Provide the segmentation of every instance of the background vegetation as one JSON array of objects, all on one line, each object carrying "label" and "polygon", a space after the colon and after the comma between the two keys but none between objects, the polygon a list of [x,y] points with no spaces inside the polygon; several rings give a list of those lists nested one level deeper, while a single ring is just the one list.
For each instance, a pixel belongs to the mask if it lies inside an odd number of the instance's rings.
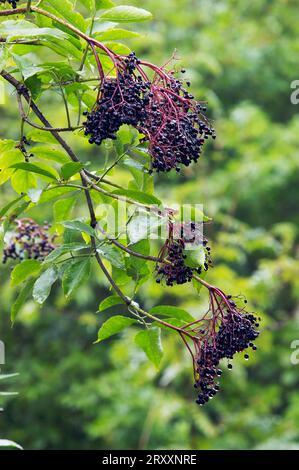
[{"label": "background vegetation", "polygon": [[[9,311],[16,293],[9,283],[9,270],[1,268],[0,300],[0,336],[7,346],[5,372],[19,372],[12,388],[19,390],[19,396],[7,400],[0,422],[0,433],[27,448],[40,449],[256,449],[299,448],[299,366],[291,363],[291,341],[299,339],[298,304],[299,299],[298,224],[298,137],[299,128],[298,107],[290,103],[290,83],[298,77],[299,27],[297,19],[298,0],[253,0],[249,3],[239,0],[144,0],[141,5],[154,13],[154,21],[139,26],[143,38],[130,40],[130,46],[141,56],[160,64],[165,62],[175,49],[192,82],[192,93],[209,102],[209,113],[215,121],[217,141],[206,149],[200,162],[177,175],[162,176],[156,180],[159,197],[170,201],[203,203],[205,210],[213,219],[206,232],[212,243],[214,266],[207,279],[234,294],[245,293],[252,307],[264,318],[257,351],[246,363],[242,357],[234,361],[233,371],[225,371],[221,393],[207,406],[199,409],[195,404],[190,361],[177,338],[173,334],[164,339],[165,353],[161,369],[157,372],[141,351],[136,349],[130,331],[99,345],[92,344],[103,319],[116,310],[95,314],[99,303],[107,294],[106,282],[97,275],[78,291],[74,300],[67,301],[59,289],[53,291],[47,305],[41,308],[31,300],[25,304],[15,325],[11,328]],[[182,306],[198,317],[203,311],[192,287],[159,289],[151,280],[142,286],[143,300],[148,309],[156,303]],[[0,136],[18,138],[16,99],[8,96],[5,105],[1,106]],[[83,142],[77,150],[91,161],[103,156]],[[53,96],[46,111],[59,121],[63,112],[56,107],[61,98]],[[37,217],[51,220],[52,208],[49,203]],[[126,181],[127,175],[117,169],[119,181]],[[9,189],[4,187],[0,196],[5,198]],[[130,0],[130,4],[140,6],[140,2]]]}]

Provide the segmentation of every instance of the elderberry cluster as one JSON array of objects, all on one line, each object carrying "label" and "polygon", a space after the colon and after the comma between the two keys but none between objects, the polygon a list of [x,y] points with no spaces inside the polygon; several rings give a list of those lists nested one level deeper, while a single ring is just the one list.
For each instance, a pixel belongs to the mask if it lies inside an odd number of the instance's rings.
[{"label": "elderberry cluster", "polygon": [[53,243],[54,237],[48,234],[49,225],[40,226],[37,223],[30,219],[18,220],[15,231],[8,233],[5,240],[6,244],[3,253],[3,263],[6,263],[7,259],[18,259],[21,261],[27,259],[43,260],[55,247]]},{"label": "elderberry cluster", "polygon": [[[218,368],[220,360],[226,358],[231,360],[235,353],[243,351],[249,347],[256,351],[257,347],[252,342],[258,337],[259,333],[256,329],[259,325],[255,316],[251,314],[242,314],[236,311],[230,311],[227,316],[223,318],[218,331],[212,342],[204,345],[200,349],[196,363],[196,371],[198,375],[198,379],[195,384],[195,388],[199,390],[198,399],[197,397],[196,404],[203,405],[216,395],[219,389],[219,385],[217,380],[223,372]],[[249,358],[249,354],[244,354],[245,359]],[[228,363],[228,368],[232,369],[232,364]]]},{"label": "elderberry cluster", "polygon": [[184,242],[183,239],[173,240],[168,244],[167,249],[167,259],[168,263],[164,262],[157,266],[156,271],[157,277],[155,282],[160,283],[162,279],[165,280],[167,286],[172,286],[176,283],[177,284],[183,284],[192,280],[192,276],[193,272],[192,268],[185,265],[185,261],[186,256],[184,253]]},{"label": "elderberry cluster", "polygon": [[180,169],[180,165],[189,166],[192,161],[197,162],[200,156],[204,142],[210,136],[215,139],[215,130],[211,128],[203,113],[207,109],[198,103],[194,105],[191,99],[192,95],[184,91],[181,93],[181,83],[176,79],[177,89],[171,93],[167,90],[156,94],[150,103],[147,110],[147,119],[145,127],[146,135],[145,140],[149,140],[149,152],[152,158],[152,169],[158,172],[167,172],[175,168],[179,173]]},{"label": "elderberry cluster", "polygon": [[210,253],[210,249],[207,245],[208,241],[202,235],[197,224],[193,222],[185,222],[172,225],[171,227],[170,236],[166,241],[160,253],[161,263],[158,263],[156,270],[156,282],[159,283],[163,280],[165,280],[167,286],[172,286],[175,284],[183,284],[192,280],[193,274],[195,272],[200,274],[202,270],[202,266],[194,267],[187,266],[185,261],[187,257],[185,251],[187,243],[195,246],[200,244],[205,247],[207,255],[207,260],[204,264],[204,268],[206,271],[211,263]]},{"label": "elderberry cluster", "polygon": [[95,107],[89,112],[83,112],[88,117],[83,124],[90,143],[100,145],[105,138],[116,139],[116,133],[122,124],[130,124],[145,136],[141,138],[141,142],[149,141],[149,153],[151,157],[151,171],[160,171],[167,172],[174,168],[179,172],[181,165],[189,166],[192,161],[197,162],[200,156],[204,142],[210,137],[215,138],[215,132],[205,116],[206,107],[195,101],[194,97],[183,86],[183,81],[172,76],[172,71],[168,75],[161,69],[155,68],[155,76],[151,82],[140,68],[140,61],[133,52],[124,58],[115,62],[116,78],[103,77]]},{"label": "elderberry cluster", "polygon": [[100,96],[94,109],[90,112],[84,112],[87,117],[85,124],[85,135],[90,135],[89,143],[100,145],[104,139],[110,138],[116,140],[116,133],[123,124],[127,124],[136,127],[143,124],[146,116],[146,112],[145,108],[149,101],[148,94],[148,89],[150,85],[142,80],[141,76],[135,77],[134,73],[138,60],[133,52],[125,60],[125,69],[119,71],[117,78],[104,79],[100,89]]}]

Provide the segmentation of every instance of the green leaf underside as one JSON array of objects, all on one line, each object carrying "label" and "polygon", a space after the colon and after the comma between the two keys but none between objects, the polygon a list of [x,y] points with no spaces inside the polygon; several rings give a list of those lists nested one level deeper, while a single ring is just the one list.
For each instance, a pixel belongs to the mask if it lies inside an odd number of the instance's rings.
[{"label": "green leaf underside", "polygon": [[135,339],[136,344],[144,351],[148,358],[155,366],[157,368],[159,367],[163,354],[163,350],[161,340],[161,331],[159,327],[154,327],[142,331],[137,334]]},{"label": "green leaf underside", "polygon": [[51,267],[42,273],[42,275],[35,281],[33,289],[33,298],[40,304],[44,303],[44,302],[48,297],[50,293],[52,286],[58,278],[58,272],[56,268],[55,267]]},{"label": "green leaf underside", "polygon": [[85,233],[91,236],[95,236],[95,230],[91,227],[83,222],[82,222],[78,220],[73,220],[75,221],[68,221],[62,222],[62,225],[67,228],[73,230]]},{"label": "green leaf underside", "polygon": [[64,292],[67,297],[71,296],[74,291],[88,278],[90,271],[90,258],[84,258],[80,260],[75,260],[69,264],[64,273],[62,283]]},{"label": "green leaf underside", "polygon": [[70,253],[82,250],[88,248],[88,247],[89,246],[84,243],[80,243],[73,242],[66,244],[65,244],[59,247],[54,250],[45,258],[44,263],[45,264],[50,263],[55,261],[61,256],[67,253]]}]

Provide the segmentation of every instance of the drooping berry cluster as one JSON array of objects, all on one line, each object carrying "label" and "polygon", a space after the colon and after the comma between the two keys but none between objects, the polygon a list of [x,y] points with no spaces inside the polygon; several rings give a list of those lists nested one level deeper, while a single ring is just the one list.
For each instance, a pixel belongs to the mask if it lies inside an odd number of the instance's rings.
[{"label": "drooping berry cluster", "polygon": [[39,225],[31,219],[21,219],[16,221],[17,226],[15,230],[6,234],[5,241],[6,245],[3,251],[3,263],[6,263],[7,259],[18,259],[21,261],[27,259],[43,260],[51,251],[55,249],[55,245],[53,243],[55,237],[48,234],[49,225],[46,224],[42,226]]},{"label": "drooping berry cluster", "polygon": [[145,107],[149,100],[148,93],[149,84],[143,81],[139,75],[136,79],[134,74],[137,60],[134,54],[130,54],[125,60],[124,70],[120,69],[116,78],[106,78],[101,85],[99,98],[94,109],[90,112],[85,113],[87,119],[84,124],[85,128],[85,135],[90,135],[89,143],[100,145],[104,139],[110,138],[116,140],[116,133],[119,129],[121,125],[126,124],[136,127],[142,124],[146,116]]},{"label": "drooping berry cluster", "polygon": [[[212,323],[212,328],[208,336],[205,331],[205,337],[197,349],[195,369],[196,373],[196,380],[195,387],[199,392],[196,404],[203,405],[216,395],[219,389],[219,385],[217,379],[221,376],[222,370],[218,368],[221,359],[225,359],[232,360],[235,353],[243,351],[249,347],[253,350],[257,349],[253,342],[259,336],[257,317],[238,308],[234,302],[226,297],[224,301],[222,297],[213,296],[218,303],[215,313],[221,316],[220,324],[217,325],[218,319],[214,317],[211,321]],[[232,365],[230,362],[227,367],[232,370]],[[245,359],[249,358],[249,354],[244,354]]]},{"label": "drooping berry cluster", "polygon": [[[200,156],[204,142],[210,137],[215,138],[215,132],[204,114],[207,108],[200,103],[183,87],[183,80],[174,78],[173,72],[166,73],[163,68],[159,68],[149,63],[145,64],[154,70],[154,77],[151,81],[142,68],[143,64],[133,52],[126,57],[114,57],[114,63],[116,78],[107,78],[99,67],[99,71],[102,77],[99,92],[99,97],[93,109],[89,112],[85,112],[87,119],[84,125],[86,135],[90,136],[89,143],[100,145],[105,138],[115,139],[117,131],[123,123],[132,125],[145,135],[140,142],[149,142],[149,153],[151,157],[151,171],[169,171],[174,168],[179,171],[181,165],[189,166],[192,161],[196,162]],[[97,58],[99,64],[101,59]]]},{"label": "drooping berry cluster", "polygon": [[163,262],[158,265],[156,269],[156,276],[157,274],[156,282],[159,283],[164,279],[167,286],[172,286],[175,284],[183,284],[192,280],[193,270],[189,267],[185,265],[185,260],[186,256],[184,253],[184,247],[185,245],[182,239],[176,240],[167,240],[166,245],[164,245],[164,249],[165,255],[163,258]]},{"label": "drooping berry cluster", "polygon": [[200,274],[202,270],[202,266],[192,267],[186,265],[186,260],[187,256],[185,251],[189,244],[195,247],[200,244],[205,247],[207,255],[207,259],[203,267],[206,271],[211,261],[209,253],[210,249],[207,245],[208,241],[204,238],[198,224],[192,222],[184,223],[169,224],[169,235],[159,254],[160,261],[156,267],[156,282],[159,283],[164,280],[167,286],[172,286],[175,284],[183,284],[192,280],[193,274],[195,272]]},{"label": "drooping berry cluster", "polygon": [[210,125],[204,114],[206,107],[195,101],[193,96],[184,89],[182,81],[177,79],[172,78],[165,84],[159,76],[152,84],[151,93],[151,99],[147,109],[147,119],[143,131],[145,135],[144,141],[149,140],[149,152],[152,158],[152,168],[156,171],[168,172],[172,169],[180,170],[180,165],[189,166],[192,161],[197,162],[202,151],[202,147],[205,141],[210,136],[215,139],[215,131]]}]

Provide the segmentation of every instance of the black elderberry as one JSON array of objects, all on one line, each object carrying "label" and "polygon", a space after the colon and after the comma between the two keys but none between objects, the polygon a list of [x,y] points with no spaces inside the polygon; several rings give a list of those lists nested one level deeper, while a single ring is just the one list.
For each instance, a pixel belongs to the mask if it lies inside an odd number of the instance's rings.
[{"label": "black elderberry", "polygon": [[182,89],[182,85],[180,81],[175,81],[170,85],[171,93],[164,89],[159,90],[155,84],[153,96],[147,109],[147,118],[143,127],[143,132],[148,136],[149,144],[149,152],[152,158],[152,168],[156,171],[168,172],[172,169],[178,170],[181,165],[189,166],[192,161],[196,162],[200,156],[204,142],[209,136],[215,137],[214,129],[212,128],[203,114],[203,109],[199,103],[194,102],[194,97]]},{"label": "black elderberry", "polygon": [[[196,387],[199,392],[196,403],[202,405],[209,401],[219,391],[219,384],[214,380],[222,375],[222,370],[217,368],[222,358],[232,360],[235,353],[243,351],[251,346],[254,350],[255,346],[252,341],[260,334],[256,329],[256,317],[252,314],[239,310],[231,296],[225,296],[222,292],[218,291],[212,295],[217,305],[216,309],[212,309],[212,313],[214,317],[214,326],[209,337],[204,327],[197,331],[197,335],[202,335],[204,339],[203,345],[200,342],[200,336],[197,337],[199,342],[195,368],[196,372]],[[227,366],[230,371],[233,367],[232,364],[229,362]],[[249,355],[246,352],[245,359],[249,359]],[[220,320],[218,319],[219,314]]]},{"label": "black elderberry", "polygon": [[99,97],[94,108],[90,112],[84,113],[87,118],[84,124],[85,135],[90,136],[89,143],[99,145],[107,138],[114,140],[116,139],[116,133],[123,124],[131,125],[137,127],[143,123],[146,117],[146,105],[149,101],[149,84],[141,81],[134,74],[138,60],[133,52],[125,58],[125,68],[117,70],[117,78],[105,78],[102,83],[99,92]]},{"label": "black elderberry", "polygon": [[[156,271],[156,282],[160,283],[163,278],[167,286],[172,286],[175,284],[183,284],[192,280],[193,274],[195,272],[200,275],[202,266],[194,267],[187,266],[185,261],[187,257],[185,250],[187,244],[196,246],[201,245],[206,248],[208,242],[202,235],[200,225],[192,222],[171,224],[170,227],[169,237],[166,241],[160,252],[159,257],[162,261],[157,264]],[[205,264],[205,269],[207,270],[211,260],[209,251],[206,251],[207,261]]]},{"label": "black elderberry", "polygon": [[175,284],[183,284],[192,280],[193,271],[191,267],[185,266],[184,259],[184,244],[183,240],[179,239],[180,240],[167,240],[164,250],[163,262],[159,263],[156,268],[157,279],[156,280],[159,284],[162,278],[164,280],[167,286],[172,286]]},{"label": "black elderberry", "polygon": [[16,221],[17,226],[15,230],[6,234],[5,239],[5,247],[3,251],[3,263],[6,263],[7,259],[18,259],[21,261],[27,259],[32,259],[43,260],[55,247],[53,243],[54,237],[48,234],[49,225],[40,226],[37,223],[30,219],[21,219]]}]

